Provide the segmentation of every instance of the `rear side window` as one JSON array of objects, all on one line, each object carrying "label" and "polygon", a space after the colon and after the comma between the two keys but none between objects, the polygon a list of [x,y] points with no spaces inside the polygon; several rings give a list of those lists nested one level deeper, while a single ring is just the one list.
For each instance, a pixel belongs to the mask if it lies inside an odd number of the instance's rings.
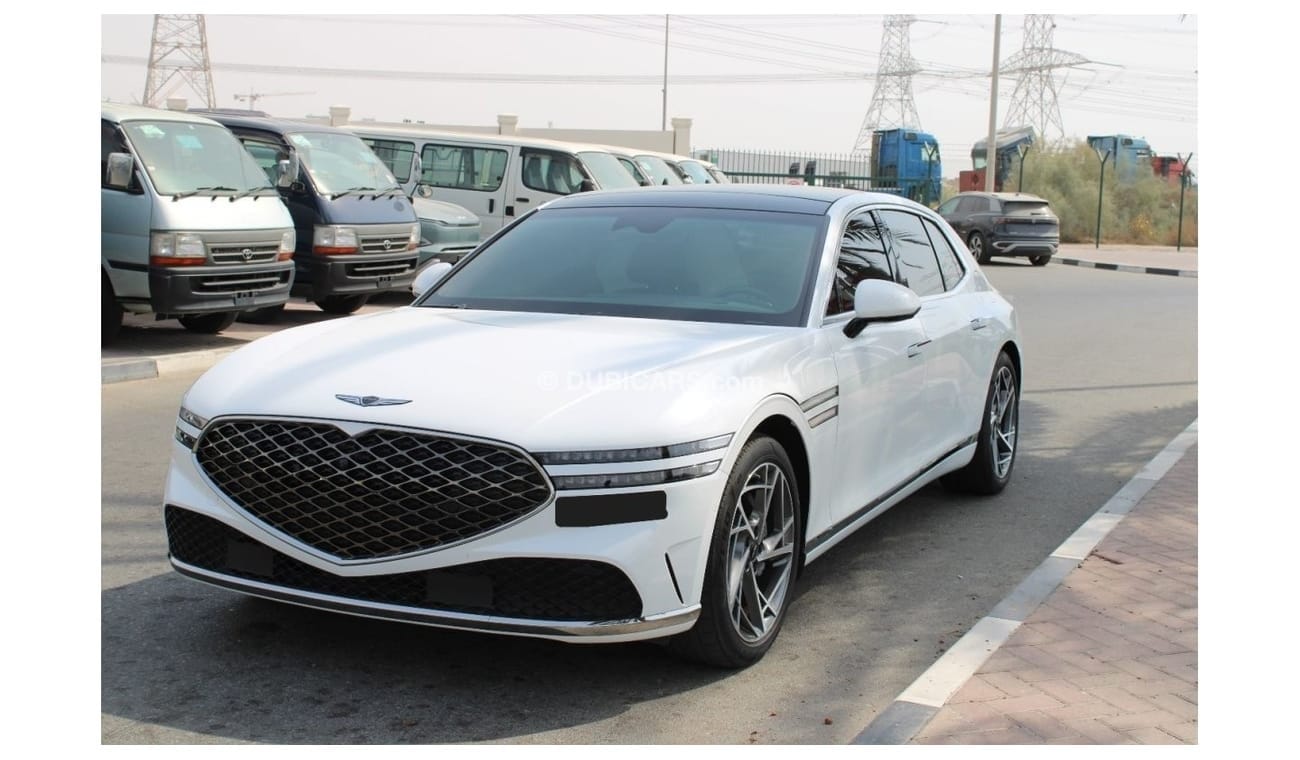
[{"label": "rear side window", "polygon": [[390,170],[398,181],[404,183],[410,179],[410,174],[412,159],[415,153],[415,147],[413,143],[400,141],[366,138],[361,138]]},{"label": "rear side window", "polygon": [[425,144],[421,156],[423,168],[420,182],[437,187],[491,192],[500,188],[507,164],[507,154],[505,150],[465,146]]},{"label": "rear side window", "polygon": [[938,260],[940,270],[945,290],[952,290],[959,282],[964,274],[964,270],[955,251],[938,225],[928,219],[921,219],[929,235]]},{"label": "rear side window", "polygon": [[898,281],[910,288],[920,297],[944,293],[944,283],[936,255],[920,217],[908,212],[888,209],[877,212],[887,229],[887,237],[899,262]]}]

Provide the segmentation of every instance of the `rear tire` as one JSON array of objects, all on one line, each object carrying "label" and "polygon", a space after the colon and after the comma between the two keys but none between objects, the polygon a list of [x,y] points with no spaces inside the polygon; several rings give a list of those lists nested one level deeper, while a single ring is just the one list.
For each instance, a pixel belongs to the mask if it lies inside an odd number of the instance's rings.
[{"label": "rear tire", "polygon": [[1040,267],[1045,266],[1051,259],[1051,254],[1040,254],[1038,255],[1031,255],[1029,258],[1031,265]]},{"label": "rear tire", "polygon": [[278,321],[285,309],[285,304],[281,304],[242,312],[238,317],[238,321],[246,323],[261,324],[269,324]]},{"label": "rear tire", "polygon": [[101,290],[102,311],[101,326],[101,345],[108,345],[116,339],[122,326],[124,311],[118,303],[107,275],[103,275]]},{"label": "rear tire", "polygon": [[669,641],[670,648],[682,656],[722,668],[744,668],[759,660],[774,643],[791,601],[803,545],[803,529],[798,486],[789,457],[782,446],[772,438],[761,436],[748,441],[736,461],[721,500],[707,558],[701,602],[701,614],[692,628]]},{"label": "rear tire", "polygon": [[975,455],[967,466],[942,478],[944,485],[954,490],[985,495],[998,494],[1009,483],[1018,443],[1019,379],[1014,365],[1007,353],[1003,351],[995,364],[989,386]]},{"label": "rear tire", "polygon": [[211,313],[181,316],[177,319],[185,329],[196,334],[217,334],[233,325],[239,312],[215,312]]},{"label": "rear tire", "polygon": [[353,314],[369,301],[369,294],[362,295],[338,295],[325,297],[315,303],[323,311],[330,314],[341,315]]},{"label": "rear tire", "polygon": [[988,246],[982,233],[977,231],[970,234],[968,241],[968,246],[972,254],[981,265],[987,264],[991,263],[992,257],[991,249]]}]

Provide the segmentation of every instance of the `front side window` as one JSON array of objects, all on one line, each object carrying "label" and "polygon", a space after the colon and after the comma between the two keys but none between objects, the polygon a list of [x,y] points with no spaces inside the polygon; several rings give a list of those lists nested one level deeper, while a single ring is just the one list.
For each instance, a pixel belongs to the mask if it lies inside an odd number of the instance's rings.
[{"label": "front side window", "polygon": [[522,153],[521,179],[524,185],[529,188],[557,195],[567,195],[580,191],[582,181],[585,177],[575,156],[554,152],[525,149]]},{"label": "front side window", "polygon": [[544,209],[522,219],[459,266],[418,302],[418,306],[617,316],[696,321],[795,326],[803,324],[826,221],[822,215],[656,206]]},{"label": "front side window", "polygon": [[303,132],[287,135],[288,142],[298,151],[302,164],[319,192],[323,194],[340,194],[349,192],[382,191],[400,188],[393,174],[366,144],[351,134]]},{"label": "front side window", "polygon": [[421,156],[423,168],[421,182],[436,187],[491,192],[500,188],[504,176],[508,153],[504,150],[440,144],[425,144]]},{"label": "front side window", "polygon": [[646,182],[650,182],[649,178],[639,169],[633,160],[623,157],[619,157],[618,160],[620,165],[632,176],[638,180],[638,186],[643,178]]},{"label": "front side window", "polygon": [[243,138],[243,144],[245,149],[271,182],[276,182],[279,161],[288,159],[288,149],[281,145],[249,138]]},{"label": "front side window", "polygon": [[614,155],[605,152],[585,151],[578,154],[598,186],[602,189],[630,188],[640,186],[635,177],[631,176]]},{"label": "front side window", "polygon": [[201,123],[157,121],[131,121],[123,124],[123,130],[158,193],[164,195],[209,195],[244,192],[270,187],[269,180],[231,133],[223,126]]},{"label": "front side window", "polygon": [[[105,120],[101,120],[101,185],[107,187],[108,175],[108,156],[113,153],[130,153],[122,135],[115,125]],[[130,186],[135,189],[139,184],[133,175]]]},{"label": "front side window", "polygon": [[649,176],[653,185],[679,185],[683,183],[676,171],[672,168],[662,159],[656,156],[641,155],[635,157],[636,162],[647,176]]},{"label": "front side window", "polygon": [[389,169],[397,180],[404,183],[410,179],[412,159],[415,153],[415,147],[413,143],[393,140],[366,138],[361,139]]},{"label": "front side window", "polygon": [[715,180],[702,165],[694,161],[684,160],[676,163],[684,173],[691,178],[692,182],[696,184],[716,184]]},{"label": "front side window", "polygon": [[842,235],[834,283],[826,312],[827,316],[843,313],[852,313],[854,309],[854,297],[858,283],[866,279],[894,280],[892,266],[878,225],[871,212],[863,211],[850,218]]},{"label": "front side window", "polygon": [[956,197],[950,199],[939,206],[937,212],[942,215],[952,215],[956,210],[958,205],[962,199]]},{"label": "front side window", "polygon": [[898,281],[911,288],[920,297],[944,293],[943,280],[936,255],[920,217],[907,211],[886,209],[878,212],[880,218],[887,230],[887,238],[899,263]]}]

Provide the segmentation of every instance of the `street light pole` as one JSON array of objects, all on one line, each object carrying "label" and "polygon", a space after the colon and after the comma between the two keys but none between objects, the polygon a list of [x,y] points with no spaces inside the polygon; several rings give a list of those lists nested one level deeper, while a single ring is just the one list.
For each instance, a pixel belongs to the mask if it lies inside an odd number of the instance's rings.
[{"label": "street light pole", "polygon": [[995,188],[995,178],[997,170],[996,122],[997,110],[1001,20],[1001,14],[996,14],[993,51],[991,92],[990,101],[988,131],[988,139],[986,148],[985,177],[985,192],[993,192]]},{"label": "street light pole", "polygon": [[1096,233],[1095,238],[1095,247],[1099,249],[1102,213],[1102,205],[1103,197],[1102,193],[1104,185],[1104,171],[1106,162],[1112,154],[1112,150],[1108,148],[1103,156],[1099,148],[1094,148],[1101,161],[1101,172],[1099,178],[1099,190]]},{"label": "street light pole", "polygon": [[662,99],[661,131],[666,131],[666,112],[668,81],[668,46],[669,24],[669,17],[666,13],[665,18],[664,65]]}]

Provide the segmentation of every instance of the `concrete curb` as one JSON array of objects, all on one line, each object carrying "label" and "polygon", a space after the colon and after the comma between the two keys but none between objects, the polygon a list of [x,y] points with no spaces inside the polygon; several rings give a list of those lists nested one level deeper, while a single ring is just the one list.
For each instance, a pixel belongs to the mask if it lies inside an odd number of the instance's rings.
[{"label": "concrete curb", "polygon": [[920,733],[950,697],[958,691],[1082,562],[1099,543],[1167,473],[1197,441],[1198,421],[1194,421],[1068,538],[984,618],[978,622],[855,737],[851,744],[905,744]]},{"label": "concrete curb", "polygon": [[1143,274],[1152,274],[1194,278],[1198,278],[1198,270],[1183,270],[1171,268],[1128,265],[1100,262],[1096,262],[1074,258],[1053,257],[1051,261],[1066,265]]},{"label": "concrete curb", "polygon": [[212,365],[225,356],[235,351],[238,347],[196,351],[153,357],[104,362],[101,366],[101,384],[105,384],[142,379],[150,379],[176,373],[204,369]]}]

